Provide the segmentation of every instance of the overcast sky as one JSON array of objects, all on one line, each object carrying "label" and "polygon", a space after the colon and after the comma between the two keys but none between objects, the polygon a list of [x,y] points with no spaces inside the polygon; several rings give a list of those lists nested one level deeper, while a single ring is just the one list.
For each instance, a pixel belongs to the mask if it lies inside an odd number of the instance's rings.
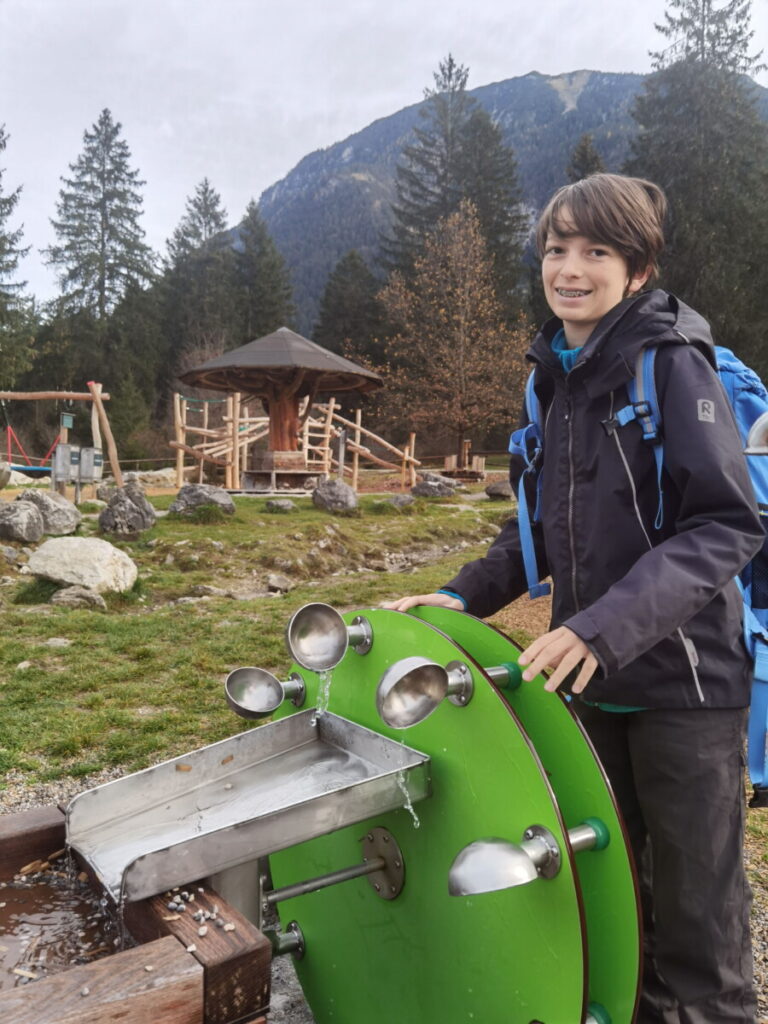
[{"label": "overcast sky", "polygon": [[[220,193],[232,223],[240,219],[248,201],[285,175],[305,154],[338,141],[375,120],[420,100],[437,64],[449,52],[470,70],[470,88],[537,71],[552,75],[584,68],[644,73],[650,69],[649,51],[664,42],[652,26],[663,17],[664,0],[237,0],[0,0],[0,120],[11,137],[1,160],[5,190],[24,185],[13,226],[24,225],[24,242],[34,248],[22,267],[31,291],[48,298],[56,287],[37,250],[53,242],[50,224],[62,176],[81,151],[83,133],[107,106],[119,123],[145,184],[144,224],[148,243],[159,252],[183,214],[186,199],[205,175]],[[768,44],[768,0],[752,0],[757,46]]]}]

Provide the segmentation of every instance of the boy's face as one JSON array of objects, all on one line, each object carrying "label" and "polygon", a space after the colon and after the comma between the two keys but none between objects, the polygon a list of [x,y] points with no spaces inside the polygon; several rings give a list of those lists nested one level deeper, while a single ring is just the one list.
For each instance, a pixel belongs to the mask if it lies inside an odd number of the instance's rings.
[{"label": "boy's face", "polygon": [[545,295],[552,312],[563,321],[568,347],[575,348],[584,344],[602,317],[627,296],[640,290],[649,276],[649,270],[630,278],[627,261],[613,246],[597,242],[579,234],[571,234],[567,209],[562,211],[560,226],[567,234],[561,235],[554,229],[548,233],[542,265],[542,276]]}]

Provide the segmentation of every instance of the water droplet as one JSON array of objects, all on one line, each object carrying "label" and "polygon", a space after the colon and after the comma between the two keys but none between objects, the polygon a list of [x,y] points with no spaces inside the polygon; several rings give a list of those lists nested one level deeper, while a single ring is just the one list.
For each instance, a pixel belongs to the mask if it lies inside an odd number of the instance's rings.
[{"label": "water droplet", "polygon": [[404,797],[404,809],[409,812],[413,820],[413,827],[417,830],[420,826],[420,820],[414,810],[408,789],[404,770],[396,773],[397,784],[401,791]]}]

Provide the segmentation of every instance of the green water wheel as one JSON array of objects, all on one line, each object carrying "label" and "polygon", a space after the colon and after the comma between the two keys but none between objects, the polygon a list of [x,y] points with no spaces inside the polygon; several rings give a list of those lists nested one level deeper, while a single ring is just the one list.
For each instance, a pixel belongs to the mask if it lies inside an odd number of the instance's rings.
[{"label": "green water wheel", "polygon": [[[633,1019],[640,986],[641,941],[636,886],[621,821],[608,781],[579,722],[564,697],[544,691],[542,679],[500,691],[516,713],[536,749],[568,828],[589,817],[597,817],[607,825],[613,841],[599,857],[579,856],[578,878],[582,891],[588,939],[589,998],[605,1007],[613,1024],[629,1024]],[[410,613],[440,628],[484,666],[516,661],[521,649],[512,639],[484,622],[464,613],[424,606]]]},{"label": "green water wheel", "polygon": [[[386,829],[402,850],[404,887],[396,899],[382,899],[365,877],[279,903],[282,926],[298,921],[307,950],[296,970],[318,1024],[382,1024],[439,1021],[444,1024],[472,1021],[484,1024],[573,1024],[584,1019],[588,1000],[599,997],[589,989],[584,911],[578,876],[591,859],[601,863],[609,851],[572,853],[565,832],[576,822],[564,819],[547,772],[516,712],[485,675],[477,662],[487,662],[485,650],[468,651],[439,628],[414,616],[381,610],[363,612],[373,629],[373,649],[361,656],[350,649],[332,673],[328,710],[426,753],[431,759],[432,796],[415,804],[418,828],[407,809],[396,810],[270,856],[273,885],[281,887],[359,863],[363,847],[375,829]],[[448,894],[448,872],[457,852],[476,839],[495,836],[517,842],[532,824],[549,830],[562,852],[562,866],[556,877],[497,892],[458,898]],[[393,730],[382,721],[376,709],[376,687],[382,675],[394,662],[415,654],[444,666],[457,660],[467,664],[474,683],[473,699],[463,707],[445,700],[427,719],[405,730]],[[305,709],[316,703],[319,683],[317,674],[294,666],[308,685]],[[590,815],[597,816],[608,803],[594,804],[584,797]],[[613,1018],[613,1024],[629,1024],[631,1013]],[[275,715],[279,718],[296,710],[287,703]],[[510,641],[498,638],[503,645],[509,661]]]}]

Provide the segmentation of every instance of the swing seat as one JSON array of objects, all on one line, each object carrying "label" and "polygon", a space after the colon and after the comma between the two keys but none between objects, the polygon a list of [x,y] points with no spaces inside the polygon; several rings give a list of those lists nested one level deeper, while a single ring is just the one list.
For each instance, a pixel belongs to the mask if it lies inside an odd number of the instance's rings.
[{"label": "swing seat", "polygon": [[28,476],[50,476],[51,470],[50,465],[43,466],[20,464],[11,464],[9,468],[13,471],[22,473]]}]

